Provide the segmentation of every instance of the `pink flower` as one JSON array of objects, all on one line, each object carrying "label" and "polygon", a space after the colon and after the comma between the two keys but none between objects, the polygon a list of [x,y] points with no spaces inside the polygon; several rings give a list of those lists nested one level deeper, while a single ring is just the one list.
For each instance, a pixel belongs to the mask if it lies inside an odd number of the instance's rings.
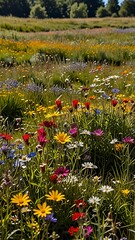
[{"label": "pink flower", "polygon": [[98,137],[100,137],[104,134],[103,130],[99,129],[96,130],[90,133]]},{"label": "pink flower", "polygon": [[90,227],[92,226],[87,226],[83,228],[84,232],[84,237],[88,237],[93,231],[94,230]]},{"label": "pink flower", "polygon": [[41,128],[39,129],[38,129],[37,133],[38,131],[38,136],[37,137],[40,145],[43,146],[45,146],[43,145],[49,141],[46,139],[46,133],[44,129],[45,128]]},{"label": "pink flower", "polygon": [[69,133],[72,137],[76,137],[77,135],[77,129],[78,131],[77,127],[73,127],[75,128],[71,128],[69,131]]},{"label": "pink flower", "polygon": [[60,166],[54,171],[54,174],[58,176],[65,177],[68,175],[69,171],[69,170],[65,168],[67,167]]},{"label": "pink flower", "polygon": [[130,136],[128,136],[124,138],[123,137],[122,142],[130,144],[134,144],[135,143],[134,139]]}]

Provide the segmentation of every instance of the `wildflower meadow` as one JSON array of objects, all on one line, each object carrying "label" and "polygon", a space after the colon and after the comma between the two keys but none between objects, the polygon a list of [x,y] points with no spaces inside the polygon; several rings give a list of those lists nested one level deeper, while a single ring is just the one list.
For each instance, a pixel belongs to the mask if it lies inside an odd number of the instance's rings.
[{"label": "wildflower meadow", "polygon": [[[20,31],[14,27],[7,31],[6,18],[0,30],[0,240],[7,240],[57,240],[135,240],[135,27],[135,18],[132,18],[131,25],[121,23],[123,27],[119,27],[121,18],[111,20],[116,22],[114,26],[103,26],[100,19],[100,28],[87,29],[70,29],[76,23],[72,20],[70,27],[64,30],[64,24],[61,31],[43,32]],[[18,24],[26,25],[21,19]],[[38,24],[42,25],[40,20],[36,20]],[[55,26],[55,20],[52,21]]]}]

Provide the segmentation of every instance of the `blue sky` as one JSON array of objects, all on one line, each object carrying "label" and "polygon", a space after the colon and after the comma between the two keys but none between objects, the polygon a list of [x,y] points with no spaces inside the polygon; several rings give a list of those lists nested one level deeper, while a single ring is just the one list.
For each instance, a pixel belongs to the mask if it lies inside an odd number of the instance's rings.
[{"label": "blue sky", "polygon": [[[119,4],[121,4],[123,0],[118,0]],[[103,0],[105,4],[109,1],[107,0]]]}]

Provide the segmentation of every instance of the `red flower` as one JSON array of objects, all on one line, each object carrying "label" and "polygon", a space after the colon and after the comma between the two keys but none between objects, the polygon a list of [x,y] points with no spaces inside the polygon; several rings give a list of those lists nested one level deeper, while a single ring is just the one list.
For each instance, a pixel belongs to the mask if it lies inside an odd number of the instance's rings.
[{"label": "red flower", "polygon": [[29,144],[29,140],[30,136],[29,134],[24,134],[22,137],[26,144],[28,145]]},{"label": "red flower", "polygon": [[75,109],[77,109],[78,105],[78,102],[80,102],[76,99],[72,101],[72,104]]},{"label": "red flower", "polygon": [[38,134],[37,138],[38,138],[39,143],[41,146],[45,146],[43,145],[49,141],[46,139],[46,133],[44,129],[45,128],[41,128],[37,130]]},{"label": "red flower", "polygon": [[3,133],[0,134],[0,135],[3,139],[7,140],[7,141],[12,139],[12,135]]},{"label": "red flower", "polygon": [[84,207],[87,205],[82,199],[79,199],[74,201],[76,205],[77,208]]},{"label": "red flower", "polygon": [[68,231],[70,235],[71,236],[75,235],[73,234],[76,233],[79,231],[79,227],[75,227],[71,226],[68,230]]},{"label": "red flower", "polygon": [[118,101],[114,99],[111,101],[112,106],[116,107],[115,106],[117,105]]},{"label": "red flower", "polygon": [[52,174],[50,177],[51,181],[54,183],[58,182],[57,181],[57,175],[56,174]]},{"label": "red flower", "polygon": [[60,111],[62,108],[62,104],[61,100],[56,100],[55,102],[57,106],[57,107]]},{"label": "red flower", "polygon": [[72,220],[74,221],[78,221],[76,220],[81,219],[85,217],[85,213],[81,212],[76,212],[72,214]]},{"label": "red flower", "polygon": [[90,107],[90,102],[85,102],[85,106],[88,111]]},{"label": "red flower", "polygon": [[54,121],[44,121],[38,125],[40,126],[44,126],[49,128],[54,127],[56,127],[56,123],[55,125]]}]

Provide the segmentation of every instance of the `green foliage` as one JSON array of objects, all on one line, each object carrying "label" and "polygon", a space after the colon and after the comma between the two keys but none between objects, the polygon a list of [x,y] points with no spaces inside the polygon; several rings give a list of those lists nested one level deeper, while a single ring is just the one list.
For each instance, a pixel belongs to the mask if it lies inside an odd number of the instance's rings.
[{"label": "green foliage", "polygon": [[133,0],[124,0],[121,5],[119,12],[119,15],[122,17],[135,16],[135,1]]},{"label": "green foliage", "polygon": [[119,8],[118,0],[108,0],[107,6],[106,7],[108,11],[110,14],[111,15],[114,13],[118,14],[119,9],[120,7]]},{"label": "green foliage", "polygon": [[108,11],[105,7],[101,6],[97,9],[96,13],[96,17],[99,17],[100,18],[109,16],[109,12]]},{"label": "green foliage", "polygon": [[87,10],[88,12],[87,8],[87,5],[83,3],[78,4],[76,1],[71,7],[70,14],[70,18],[84,18],[88,17]]},{"label": "green foliage", "polygon": [[48,17],[45,7],[43,7],[39,4],[34,5],[31,9],[30,13],[30,17],[35,18],[41,19],[46,18]]}]

